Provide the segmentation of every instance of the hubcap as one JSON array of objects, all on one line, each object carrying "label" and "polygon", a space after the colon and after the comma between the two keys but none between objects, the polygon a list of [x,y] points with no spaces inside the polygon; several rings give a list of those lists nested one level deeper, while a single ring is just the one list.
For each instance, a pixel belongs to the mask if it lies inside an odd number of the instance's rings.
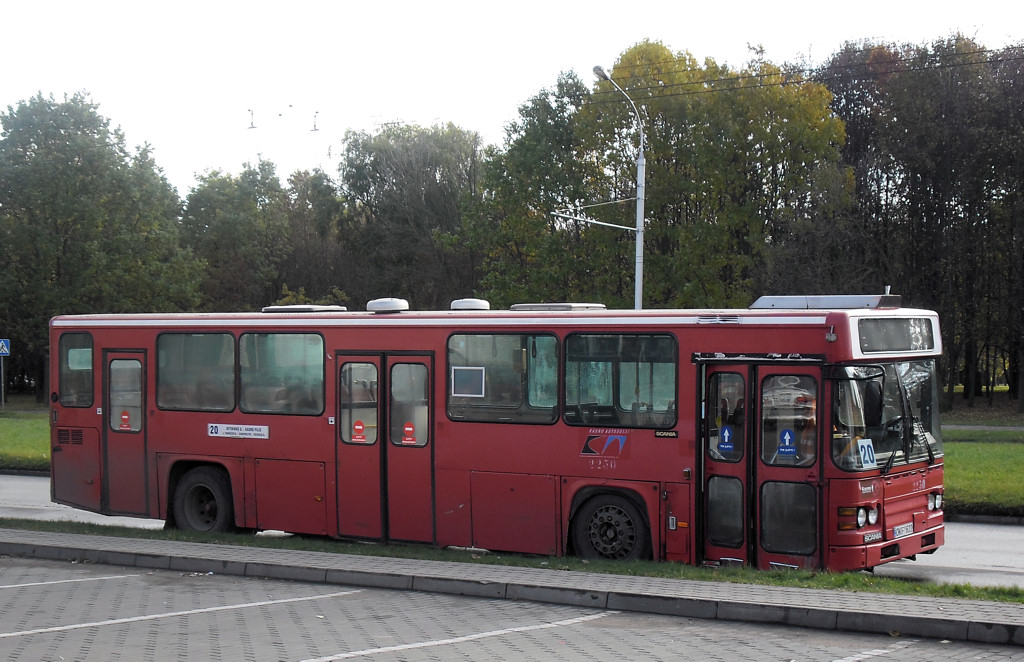
[{"label": "hubcap", "polygon": [[208,529],[212,527],[217,518],[218,509],[216,500],[212,492],[207,488],[203,486],[196,486],[189,492],[189,502],[191,506],[189,510],[189,518],[196,527],[202,529]]},{"label": "hubcap", "polygon": [[616,506],[609,505],[602,507],[596,511],[591,519],[589,529],[589,536],[594,549],[601,557],[611,559],[621,559],[629,555],[636,543],[636,531],[633,521],[624,510]]}]

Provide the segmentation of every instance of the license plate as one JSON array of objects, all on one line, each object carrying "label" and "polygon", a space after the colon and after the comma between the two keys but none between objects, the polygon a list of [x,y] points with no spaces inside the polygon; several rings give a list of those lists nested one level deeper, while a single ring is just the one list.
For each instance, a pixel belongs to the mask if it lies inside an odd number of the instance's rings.
[{"label": "license plate", "polygon": [[914,531],[914,525],[912,521],[908,523],[896,526],[893,529],[893,537],[898,538],[906,536],[912,534]]}]

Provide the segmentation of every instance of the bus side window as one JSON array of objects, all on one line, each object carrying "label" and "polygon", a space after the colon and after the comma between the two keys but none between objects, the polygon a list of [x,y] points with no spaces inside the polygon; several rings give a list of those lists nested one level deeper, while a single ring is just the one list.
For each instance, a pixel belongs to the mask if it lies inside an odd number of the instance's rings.
[{"label": "bus side window", "polygon": [[157,359],[156,400],[159,408],[165,410],[231,411],[235,405],[235,360],[233,335],[226,333],[175,333],[169,332],[160,334],[157,338]]},{"label": "bus side window", "polygon": [[239,342],[241,398],[240,403],[242,411],[248,413],[282,413],[306,415],[320,415],[324,408],[324,342],[321,335],[313,333],[244,333]]},{"label": "bus side window", "polygon": [[453,334],[448,341],[448,366],[447,413],[450,420],[502,423],[547,424],[557,420],[557,338],[547,334],[530,335],[505,333],[501,334]]},{"label": "bus side window", "polygon": [[60,336],[59,345],[59,400],[61,405],[68,407],[87,407],[92,405],[94,396],[93,363],[93,348],[92,335],[85,333],[66,333]]},{"label": "bus side window", "polygon": [[677,420],[676,401],[677,361],[678,351],[675,337],[667,334],[598,334],[576,333],[569,336],[566,341],[564,400],[565,404],[564,421],[571,425],[590,425],[638,428],[672,428]]}]

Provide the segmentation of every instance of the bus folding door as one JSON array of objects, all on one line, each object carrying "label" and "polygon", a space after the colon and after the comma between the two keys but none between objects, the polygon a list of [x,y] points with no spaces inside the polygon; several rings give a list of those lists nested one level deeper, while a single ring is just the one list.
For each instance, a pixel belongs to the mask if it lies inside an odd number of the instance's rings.
[{"label": "bus folding door", "polygon": [[368,355],[341,355],[337,356],[339,393],[338,428],[338,507],[340,536],[420,542],[434,542],[433,444],[429,409],[431,368],[430,357],[372,354]]},{"label": "bus folding door", "polygon": [[821,432],[819,424],[819,369],[804,366],[716,365],[706,370],[703,433],[703,562],[748,565],[764,569],[780,567],[816,567],[820,566],[819,455]]},{"label": "bus folding door", "polygon": [[108,352],[104,352],[104,391],[105,403],[103,421],[103,461],[104,465],[102,493],[103,512],[121,514],[148,515],[147,431],[145,413],[146,356],[143,351],[131,352]]}]

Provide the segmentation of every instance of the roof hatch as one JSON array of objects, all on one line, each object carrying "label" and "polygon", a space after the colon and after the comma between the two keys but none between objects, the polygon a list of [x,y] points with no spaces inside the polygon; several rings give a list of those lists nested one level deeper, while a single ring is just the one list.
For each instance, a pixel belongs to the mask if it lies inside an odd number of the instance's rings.
[{"label": "roof hatch", "polygon": [[811,296],[762,296],[751,305],[749,309],[852,309],[897,308],[901,306],[901,295],[883,294],[881,295],[833,295]]},{"label": "roof hatch", "polygon": [[564,311],[587,310],[606,310],[605,304],[592,303],[556,302],[558,303],[531,303],[513,304],[510,310],[517,311]]},{"label": "roof hatch", "polygon": [[334,305],[293,304],[288,305],[277,305],[265,306],[260,311],[264,313],[318,313],[341,312],[347,311],[346,306]]}]

